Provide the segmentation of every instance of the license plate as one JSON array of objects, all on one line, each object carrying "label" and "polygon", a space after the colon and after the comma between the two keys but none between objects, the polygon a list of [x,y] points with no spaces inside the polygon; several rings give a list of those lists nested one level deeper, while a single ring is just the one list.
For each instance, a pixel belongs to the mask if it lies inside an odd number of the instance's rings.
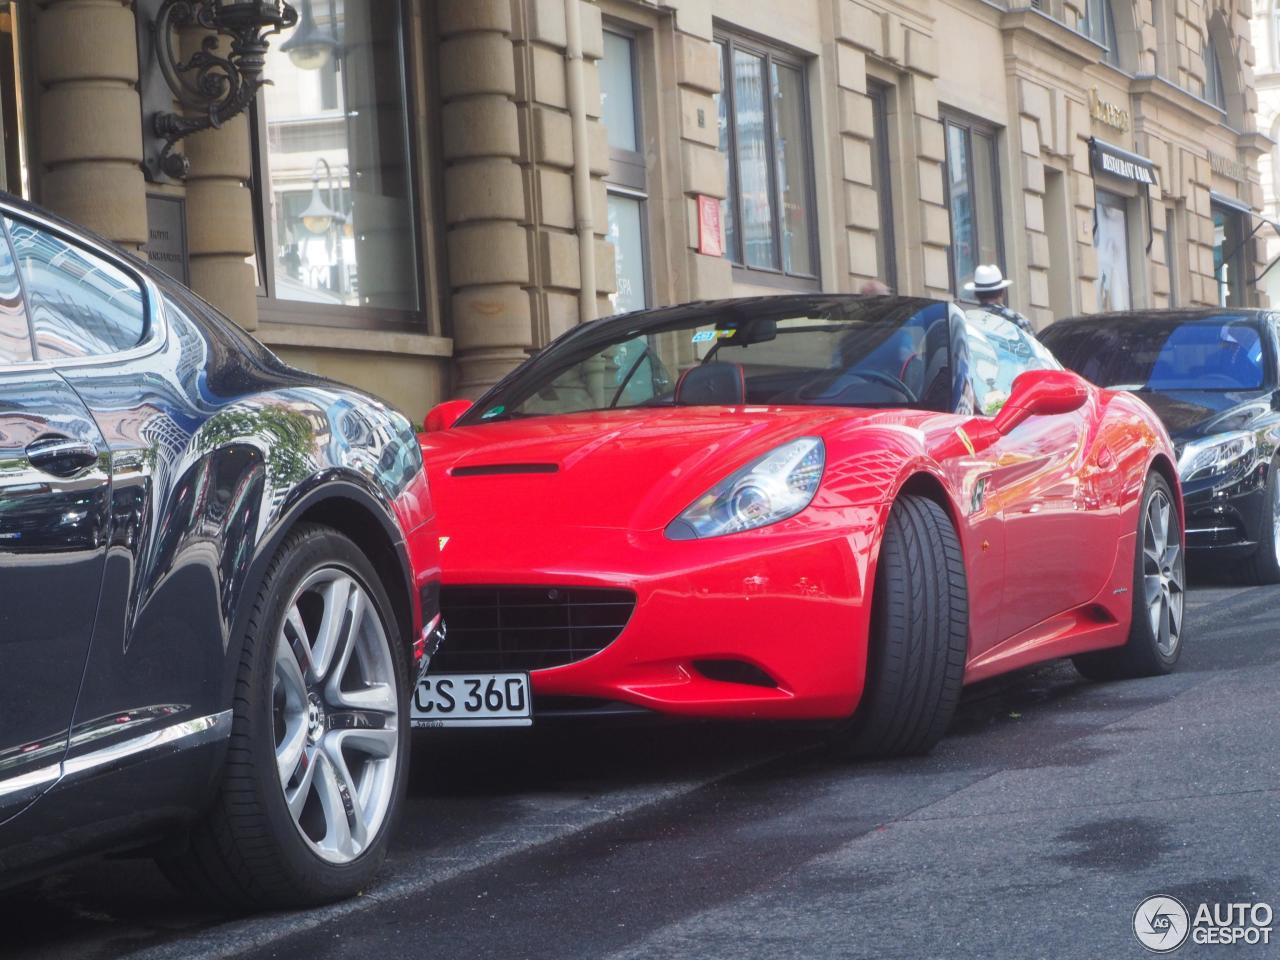
[{"label": "license plate", "polygon": [[462,727],[529,726],[533,723],[529,676],[523,672],[497,674],[429,674],[418,683],[411,709],[411,725],[417,728]]}]

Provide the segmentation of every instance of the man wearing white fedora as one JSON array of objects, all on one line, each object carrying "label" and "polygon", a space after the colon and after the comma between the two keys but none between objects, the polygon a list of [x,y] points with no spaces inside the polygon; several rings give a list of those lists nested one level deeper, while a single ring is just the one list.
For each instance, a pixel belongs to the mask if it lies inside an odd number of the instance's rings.
[{"label": "man wearing white fedora", "polygon": [[1006,299],[1006,289],[1012,285],[1012,281],[1005,279],[998,265],[978,265],[974,272],[973,280],[964,285],[964,292],[974,294],[979,304],[989,311],[1014,323],[1029,334],[1035,335],[1034,329],[1028,318],[1007,306]]}]

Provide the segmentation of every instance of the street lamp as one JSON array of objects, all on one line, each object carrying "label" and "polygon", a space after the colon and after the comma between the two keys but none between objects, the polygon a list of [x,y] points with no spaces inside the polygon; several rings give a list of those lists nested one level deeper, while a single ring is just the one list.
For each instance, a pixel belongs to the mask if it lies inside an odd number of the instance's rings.
[{"label": "street lamp", "polygon": [[288,54],[292,63],[299,69],[308,70],[319,70],[326,66],[335,55],[339,44],[332,19],[329,30],[323,31],[319,28],[315,20],[311,0],[302,0],[299,21],[296,29],[290,38],[283,43],[280,49]]},{"label": "street lamp", "polygon": [[[313,166],[313,189],[310,204],[298,215],[304,227],[310,234],[326,237],[326,250],[333,241],[331,231],[334,226],[338,226],[336,242],[336,276],[333,287],[340,293],[346,292],[345,259],[345,240],[343,228],[347,219],[342,210],[343,204],[341,184],[334,175],[330,164],[322,157],[318,157]],[[327,182],[328,202],[321,196],[320,186],[322,167]],[[335,183],[337,196],[335,201]]]},{"label": "street lamp", "polygon": [[[186,112],[158,110],[150,115],[150,132],[163,144],[154,157],[148,156],[148,174],[183,179],[190,169],[186,157],[172,152],[177,143],[196,132],[219,128],[248,108],[264,83],[265,59],[270,37],[298,23],[297,9],[282,0],[137,0],[140,49],[150,49],[170,93],[170,100],[176,98]],[[176,36],[187,28],[206,31],[198,50],[185,60],[177,49]],[[226,55],[219,52],[219,35],[231,38]],[[153,102],[148,94],[143,103]]]}]

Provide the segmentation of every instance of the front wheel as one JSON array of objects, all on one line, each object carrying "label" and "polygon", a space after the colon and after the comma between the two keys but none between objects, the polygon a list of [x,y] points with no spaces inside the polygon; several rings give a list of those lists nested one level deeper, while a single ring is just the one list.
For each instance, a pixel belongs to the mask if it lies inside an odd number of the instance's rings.
[{"label": "front wheel", "polygon": [[1178,512],[1170,486],[1162,476],[1153,472],[1146,481],[1139,516],[1133,575],[1131,628],[1127,642],[1121,647],[1084,654],[1073,658],[1076,667],[1085,676],[1094,679],[1110,679],[1168,674],[1181,656],[1185,575],[1185,560]]},{"label": "front wheel", "polygon": [[194,829],[187,854],[163,865],[178,885],[241,908],[286,908],[315,905],[354,895],[370,882],[384,859],[388,837],[405,794],[409,728],[406,649],[388,598],[369,561],[351,540],[328,528],[306,525],[292,532],[275,556],[256,601],[243,646],[236,686],[232,735],[218,797],[205,821]]},{"label": "front wheel", "polygon": [[954,713],[962,687],[969,632],[966,576],[960,542],[945,510],[934,501],[918,496],[903,496],[893,505],[886,526],[873,594],[867,677],[862,703],[853,718],[835,731],[831,743],[837,752],[852,756],[895,756],[927,753],[943,736]]},{"label": "front wheel", "polygon": [[1264,490],[1265,499],[1260,520],[1256,552],[1245,563],[1245,573],[1251,583],[1261,585],[1280,583],[1280,478],[1277,474],[1280,461],[1274,460],[1270,464]]}]

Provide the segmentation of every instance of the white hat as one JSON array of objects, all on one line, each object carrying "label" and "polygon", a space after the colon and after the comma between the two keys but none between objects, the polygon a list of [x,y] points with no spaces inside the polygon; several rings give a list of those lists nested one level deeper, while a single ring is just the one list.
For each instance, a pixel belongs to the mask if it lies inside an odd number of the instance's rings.
[{"label": "white hat", "polygon": [[966,292],[975,292],[979,293],[994,292],[1010,287],[1012,282],[1004,278],[998,265],[993,264],[989,265],[980,265],[975,268],[973,280],[965,284],[963,288]]}]

